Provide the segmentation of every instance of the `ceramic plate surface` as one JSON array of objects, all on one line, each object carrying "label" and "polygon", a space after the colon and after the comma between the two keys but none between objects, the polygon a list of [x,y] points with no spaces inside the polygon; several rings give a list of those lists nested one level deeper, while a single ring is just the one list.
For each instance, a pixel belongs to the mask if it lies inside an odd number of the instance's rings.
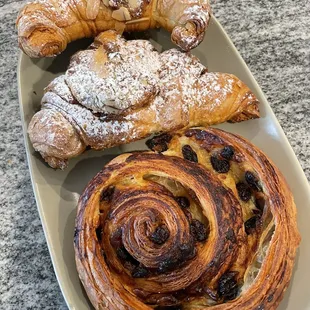
[{"label": "ceramic plate surface", "polygon": [[[69,167],[63,171],[56,171],[48,167],[31,146],[27,133],[27,127],[32,116],[39,109],[44,87],[55,77],[63,73],[68,65],[70,57],[77,50],[86,48],[90,43],[90,39],[72,43],[64,53],[54,59],[31,59],[21,52],[18,70],[19,95],[26,149],[33,187],[41,220],[57,278],[63,294],[69,308],[79,310],[90,309],[91,306],[79,280],[75,264],[73,244],[74,223],[78,198],[89,181],[111,159],[122,152],[146,148],[143,141],[99,152],[89,151],[70,161]],[[279,308],[281,310],[310,309],[310,299],[309,286],[310,270],[309,266],[310,258],[310,191],[308,182],[286,137],[276,118],[254,78],[239,54],[218,22],[213,18],[204,40],[194,52],[207,67],[211,71],[217,71],[233,73],[246,83],[253,90],[260,102],[261,118],[237,124],[223,124],[218,127],[233,133],[237,133],[248,139],[268,155],[281,170],[293,192],[298,212],[298,225],[302,238],[291,283]],[[154,41],[165,49],[174,47],[170,42],[169,34],[161,30],[156,30],[151,34]]]}]

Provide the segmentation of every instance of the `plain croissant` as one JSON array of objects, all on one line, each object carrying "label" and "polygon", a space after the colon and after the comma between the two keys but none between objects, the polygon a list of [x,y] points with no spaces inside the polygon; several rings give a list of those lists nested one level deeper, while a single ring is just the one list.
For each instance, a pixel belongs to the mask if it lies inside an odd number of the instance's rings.
[{"label": "plain croissant", "polygon": [[173,49],[158,54],[149,41],[143,40],[126,41],[113,31],[107,31],[98,36],[94,44],[87,50],[79,52],[72,57],[69,68],[65,74],[55,79],[46,89],[42,101],[42,109],[33,116],[28,129],[30,139],[34,147],[53,168],[64,168],[67,164],[67,160],[83,152],[87,146],[99,150],[134,141],[162,131],[169,131],[192,126],[207,126],[227,121],[236,122],[258,117],[258,101],[248,87],[232,74],[207,72],[205,68],[195,56]]},{"label": "plain croissant", "polygon": [[210,6],[208,0],[185,0],[179,1],[167,0],[65,0],[40,0],[29,3],[21,10],[17,20],[18,38],[21,49],[31,57],[39,57],[54,56],[62,52],[71,41],[87,37],[94,37],[101,32],[112,29],[117,30],[121,33],[125,31],[143,31],[151,28],[162,27],[171,33],[171,38],[173,42],[183,49],[187,51],[197,46],[202,40],[210,18]]}]

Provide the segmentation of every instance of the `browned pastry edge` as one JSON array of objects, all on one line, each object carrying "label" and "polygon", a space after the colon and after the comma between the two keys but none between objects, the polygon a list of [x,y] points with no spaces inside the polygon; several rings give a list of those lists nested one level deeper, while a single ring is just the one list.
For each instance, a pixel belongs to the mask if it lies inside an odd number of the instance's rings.
[{"label": "browned pastry edge", "polygon": [[94,37],[103,31],[113,29],[121,33],[125,31],[143,31],[151,28],[162,27],[171,33],[171,38],[173,42],[183,49],[187,51],[197,46],[202,40],[210,19],[210,6],[208,0],[181,1],[165,0],[130,0],[126,1],[112,0],[82,0],[76,1],[40,0],[27,3],[20,12],[16,22],[18,33],[18,40],[20,48],[31,57],[49,57],[54,56],[62,52],[71,41],[86,37]]},{"label": "browned pastry edge", "polygon": [[[139,298],[135,297],[128,283],[135,286],[141,284],[144,290],[153,290],[152,279],[127,282],[128,277],[109,268],[115,262],[110,260],[112,250],[108,247],[103,248],[98,239],[98,226],[111,227],[115,225],[125,225],[144,216],[143,210],[151,207],[144,195],[150,199],[154,190],[158,191],[158,200],[168,201],[170,196],[162,199],[161,183],[144,183],[141,178],[147,175],[167,176],[179,182],[198,197],[202,209],[209,222],[210,232],[206,243],[195,245],[198,250],[197,255],[179,268],[184,269],[194,264],[202,257],[203,262],[210,259],[215,248],[220,249],[221,240],[227,230],[229,237],[224,244],[230,247],[233,252],[226,252],[229,256],[214,256],[225,264],[215,268],[221,273],[216,276],[216,269],[213,275],[220,282],[219,276],[224,276],[231,273],[230,268],[244,274],[244,279],[238,280],[239,289],[238,296],[219,304],[208,307],[203,305],[201,297],[192,297],[182,303],[184,309],[192,309],[193,305],[199,309],[276,309],[281,300],[290,280],[297,248],[300,240],[296,222],[296,210],[292,195],[282,174],[266,156],[252,144],[239,136],[217,129],[196,128],[183,130],[173,135],[163,136],[150,142],[149,146],[164,150],[163,155],[145,152],[120,155],[103,168],[87,186],[79,200],[74,241],[78,272],[89,297],[96,309],[153,309],[141,301],[149,295],[139,293]],[[258,274],[248,283],[250,266],[259,259],[245,251],[244,247],[251,245],[255,247],[255,238],[268,239],[268,231],[273,233],[266,250]],[[247,227],[248,212],[261,211],[257,228]],[[235,184],[242,181],[251,190],[251,201],[244,201],[242,193]],[[200,277],[212,288],[212,263]],[[215,170],[224,167],[211,164],[214,157],[221,161],[225,160],[229,162],[229,172]],[[142,204],[137,214],[130,199],[135,199],[139,188],[144,188],[142,197],[135,201]],[[119,211],[126,217],[125,223],[110,214],[117,214],[115,210],[128,202],[130,204]],[[169,281],[165,285],[173,286],[173,278],[168,272],[160,281]],[[243,266],[244,254],[252,257],[249,266]],[[134,229],[129,225],[128,232],[143,234],[139,228]],[[189,269],[189,275],[185,275],[185,280],[191,278],[197,269]],[[107,191],[113,185],[116,195],[108,196]],[[255,203],[264,196],[263,210]],[[242,281],[249,284],[246,290],[242,291]],[[249,173],[253,178],[244,180],[244,174]],[[131,208],[134,215],[132,220],[131,213],[126,213],[127,208]],[[227,147],[233,147],[233,154],[227,153]],[[242,217],[246,228],[239,228]],[[262,245],[258,244],[257,252],[261,253]],[[199,282],[188,287],[199,288]],[[173,275],[182,274],[182,270],[177,270]],[[158,202],[158,211],[162,208],[162,203]],[[133,181],[127,181],[128,176],[134,177]],[[191,149],[190,153],[184,152],[184,148]],[[229,263],[230,258],[235,260],[234,264]],[[171,230],[172,238],[176,231]],[[111,211],[105,209],[112,205]],[[231,222],[226,220],[232,215]],[[236,236],[232,237],[231,228]],[[215,194],[220,190],[222,195]],[[187,227],[180,224],[183,230]],[[183,217],[179,214],[178,221]],[[169,208],[175,208],[172,203]],[[243,216],[239,217],[241,209]],[[192,294],[190,289],[187,294]]]}]

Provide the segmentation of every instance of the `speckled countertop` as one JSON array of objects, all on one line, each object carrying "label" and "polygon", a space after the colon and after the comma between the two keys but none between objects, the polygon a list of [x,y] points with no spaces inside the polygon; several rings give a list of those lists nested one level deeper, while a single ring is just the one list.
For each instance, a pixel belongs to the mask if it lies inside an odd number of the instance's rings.
[{"label": "speckled countertop", "polygon": [[[53,270],[32,190],[25,152],[18,104],[16,66],[19,52],[14,24],[18,10],[26,1],[0,0],[0,166],[0,309],[67,309],[56,279]],[[237,0],[233,1],[221,0],[213,0],[213,11],[228,33],[258,81],[282,126],[309,180],[310,180],[310,32],[310,9],[309,0]]]}]

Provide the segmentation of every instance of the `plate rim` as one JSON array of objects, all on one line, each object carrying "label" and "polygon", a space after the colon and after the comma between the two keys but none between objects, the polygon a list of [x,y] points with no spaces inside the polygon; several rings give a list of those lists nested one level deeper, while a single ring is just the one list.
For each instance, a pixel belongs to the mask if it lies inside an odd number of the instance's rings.
[{"label": "plate rim", "polygon": [[[34,170],[31,158],[32,155],[29,151],[31,148],[29,141],[26,125],[22,92],[21,87],[22,84],[21,79],[22,79],[21,68],[26,55],[20,49],[18,58],[17,71],[18,96],[20,117],[22,124],[22,128],[26,155],[32,187],[41,223],[46,241],[56,278],[64,299],[69,309],[75,309],[75,307],[68,299],[67,288],[61,280],[61,273],[57,261],[57,255],[53,246],[53,243],[47,229],[47,222],[45,218],[43,205],[39,197],[39,191],[37,188],[34,178]],[[285,143],[285,147],[289,152],[289,156],[295,162],[290,162],[297,170],[298,175],[302,177],[302,181],[308,189],[308,195],[310,200],[310,185],[298,159],[283,129],[269,103],[265,95],[248,66],[221,24],[215,16],[211,13],[211,19],[219,29],[221,33],[229,43],[231,48],[235,53],[239,60],[243,65],[246,72],[251,82],[260,93],[260,97],[267,103],[264,106],[266,112],[278,130],[278,133],[281,139]]]}]

